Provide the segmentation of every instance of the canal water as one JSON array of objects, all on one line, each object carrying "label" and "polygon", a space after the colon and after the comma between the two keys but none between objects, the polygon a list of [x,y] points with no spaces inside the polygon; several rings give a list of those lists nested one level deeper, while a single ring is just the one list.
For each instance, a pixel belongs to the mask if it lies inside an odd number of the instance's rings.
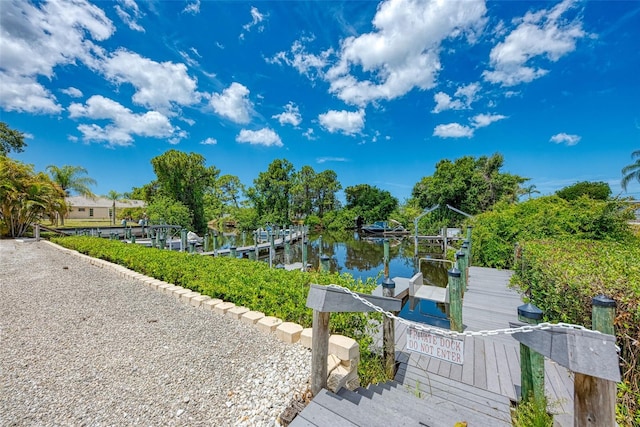
[{"label": "canal water", "polygon": [[[384,238],[360,236],[356,231],[351,233],[325,234],[313,234],[309,236],[308,261],[312,268],[319,268],[321,256],[328,256],[331,272],[347,273],[356,279],[366,280],[370,279],[379,285],[384,277]],[[415,252],[414,239],[408,237],[389,237],[389,277],[412,277],[417,271],[422,271],[425,283],[432,286],[446,287],[448,278],[447,271],[449,264],[427,259],[442,259],[442,253],[434,252],[441,249],[422,244],[418,245],[418,256],[414,256]],[[403,307],[399,317],[444,328],[450,328],[446,305],[425,300],[409,301]],[[291,262],[302,262],[302,244],[299,242],[291,246]],[[285,263],[284,252],[278,252],[274,264]]]}]

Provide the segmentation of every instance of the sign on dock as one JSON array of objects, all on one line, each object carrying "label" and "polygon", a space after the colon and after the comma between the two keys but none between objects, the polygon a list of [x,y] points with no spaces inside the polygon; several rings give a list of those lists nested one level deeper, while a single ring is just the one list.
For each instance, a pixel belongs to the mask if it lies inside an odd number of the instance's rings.
[{"label": "sign on dock", "polygon": [[456,339],[434,334],[409,327],[407,329],[406,348],[411,351],[420,353],[456,364],[463,364],[464,346],[464,340]]}]

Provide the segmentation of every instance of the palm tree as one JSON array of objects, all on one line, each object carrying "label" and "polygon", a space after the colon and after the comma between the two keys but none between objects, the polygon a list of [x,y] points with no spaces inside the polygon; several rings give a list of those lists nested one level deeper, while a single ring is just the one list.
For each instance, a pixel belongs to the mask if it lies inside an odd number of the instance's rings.
[{"label": "palm tree", "polygon": [[110,190],[108,194],[105,197],[112,201],[112,224],[115,225],[116,223],[116,201],[120,200],[123,196],[122,194],[117,192],[114,190]]},{"label": "palm tree", "polygon": [[[72,191],[86,197],[94,197],[94,195],[89,188],[90,185],[95,185],[96,181],[89,177],[79,175],[87,175],[87,170],[80,166],[74,166],[66,165],[61,168],[54,165],[50,165],[46,167],[52,179],[64,191],[66,198],[70,195]],[[60,216],[62,225],[64,225],[64,215]]]},{"label": "palm tree", "polygon": [[522,194],[528,195],[528,199],[530,200],[533,194],[540,194],[540,191],[537,190],[535,185],[532,184],[522,189]]},{"label": "palm tree", "polygon": [[631,181],[636,180],[640,183],[640,150],[635,150],[637,151],[632,152],[631,157],[636,159],[635,163],[625,166],[622,170],[623,177],[621,183],[621,187],[626,191],[628,185]]}]

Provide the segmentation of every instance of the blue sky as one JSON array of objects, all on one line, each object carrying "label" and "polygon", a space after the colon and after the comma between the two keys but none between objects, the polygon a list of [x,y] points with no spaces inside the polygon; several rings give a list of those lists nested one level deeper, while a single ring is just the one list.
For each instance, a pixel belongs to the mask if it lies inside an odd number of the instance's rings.
[{"label": "blue sky", "polygon": [[[361,1],[120,1],[114,2],[52,1],[32,2],[3,0],[0,6],[0,119],[27,135],[25,152],[10,156],[44,170],[47,165],[82,165],[97,182],[94,193],[125,192],[154,180],[150,159],[170,149],[200,153],[223,174],[237,175],[247,187],[275,159],[288,159],[297,170],[307,164],[317,172],[332,168],[344,187],[366,183],[389,191],[401,201],[409,197],[413,186],[423,177],[432,174],[439,159],[502,153],[506,161],[503,170],[529,178],[542,194],[550,194],[560,188],[584,180],[609,182],[615,195],[620,193],[621,168],[632,162],[631,151],[640,150],[640,1],[421,1],[413,0]],[[622,195],[640,198],[640,184],[634,181]]]}]

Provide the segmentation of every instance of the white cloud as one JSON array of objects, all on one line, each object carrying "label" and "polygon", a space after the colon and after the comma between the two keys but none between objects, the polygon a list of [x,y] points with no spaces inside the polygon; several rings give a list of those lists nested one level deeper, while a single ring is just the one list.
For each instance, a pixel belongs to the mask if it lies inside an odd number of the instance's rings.
[{"label": "white cloud", "polygon": [[[439,56],[441,43],[446,39],[460,37],[466,34],[470,39],[484,24],[486,8],[484,0],[424,2],[413,0],[389,0],[380,4],[373,20],[375,31],[355,37],[349,37],[342,41],[339,61],[327,71],[326,77],[330,84],[330,91],[347,103],[361,105],[380,99],[393,99],[401,96],[415,88],[423,90],[434,88],[436,76],[441,68]],[[371,75],[369,79],[359,79],[360,72]],[[352,69],[358,72],[358,78],[352,73]]]},{"label": "white cloud", "polygon": [[191,2],[187,2],[187,4],[183,10],[182,13],[189,13],[195,15],[200,13],[200,4],[201,4],[200,0],[198,0]]},{"label": "white cloud", "polygon": [[117,14],[120,18],[131,30],[141,32],[145,32],[145,30],[137,21],[145,15],[140,11],[138,6],[134,0],[119,0],[119,2],[123,7],[118,4],[114,6]]},{"label": "white cloud", "polygon": [[437,92],[434,96],[434,100],[436,103],[436,105],[432,111],[432,112],[437,113],[451,109],[456,110],[464,109],[464,105],[460,99],[454,100],[447,94],[443,92]]},{"label": "white cloud", "polygon": [[557,144],[564,144],[568,146],[572,146],[577,144],[581,140],[581,136],[571,134],[563,133],[558,134],[554,135],[550,138],[550,142],[553,142]]},{"label": "white cloud", "polygon": [[100,8],[85,1],[62,1],[39,3],[37,6],[29,2],[2,2],[0,9],[0,52],[2,52],[2,63],[0,95],[0,106],[7,111],[20,111],[36,113],[57,113],[63,110],[52,93],[38,82],[38,77],[43,76],[49,79],[54,78],[54,68],[61,65],[75,65],[78,60],[91,65],[101,50],[93,41],[102,41],[110,37],[115,31],[115,27]]},{"label": "white cloud", "polygon": [[317,158],[316,161],[318,164],[322,164],[328,162],[346,162],[349,160],[348,159],[340,157],[319,157],[321,158]]},{"label": "white cloud", "polygon": [[71,97],[75,98],[79,98],[83,96],[83,92],[78,89],[74,87],[67,87],[69,88],[59,90],[63,93]]},{"label": "white cloud", "polygon": [[303,135],[305,137],[309,140],[316,140],[317,138],[314,134],[314,129],[312,128],[308,128],[307,131],[304,132]]},{"label": "white cloud", "polygon": [[211,95],[210,103],[216,113],[236,123],[243,124],[249,123],[253,108],[251,101],[247,98],[250,92],[244,85],[234,82],[220,94],[215,93]]},{"label": "white cloud", "polygon": [[197,80],[188,75],[186,66],[182,63],[164,62],[157,62],[124,49],[120,49],[105,59],[100,66],[106,77],[117,84],[130,83],[137,89],[131,100],[136,104],[161,111],[166,114],[170,113],[176,106],[189,105],[199,102],[201,95],[196,92]]},{"label": "white cloud", "polygon": [[[249,32],[254,27],[258,24],[258,32],[264,31],[264,25],[259,25],[265,19],[264,14],[260,13],[257,7],[251,6],[251,22],[242,26],[245,32]],[[240,33],[240,39],[244,39],[244,33]]]},{"label": "white cloud", "polygon": [[157,138],[172,138],[174,141],[186,137],[186,133],[178,128],[174,128],[166,116],[156,111],[149,111],[143,114],[137,114],[113,100],[95,94],[87,100],[86,104],[72,103],[68,109],[70,118],[78,119],[83,118],[98,120],[107,120],[111,123],[103,127],[96,124],[80,124],[77,129],[82,132],[84,141],[103,141],[113,146],[124,145],[131,145],[134,135]]},{"label": "white cloud", "polygon": [[353,135],[359,133],[364,126],[365,113],[363,109],[352,112],[343,110],[341,111],[331,110],[326,113],[318,115],[318,118],[321,125],[323,127],[331,133],[340,132],[346,135]]},{"label": "white cloud", "polygon": [[432,112],[437,113],[448,110],[457,110],[470,109],[472,103],[478,99],[477,94],[480,89],[480,84],[476,82],[467,85],[458,87],[455,92],[453,98],[449,95],[443,92],[439,92],[434,95],[434,101],[437,103]]},{"label": "white cloud", "polygon": [[571,19],[562,16],[574,6],[575,0],[565,0],[549,10],[545,9],[537,12],[528,12],[522,19],[517,27],[500,43],[493,48],[490,54],[490,62],[493,70],[484,71],[483,76],[487,81],[505,86],[514,86],[521,83],[528,83],[548,73],[548,70],[539,67],[535,58],[542,57],[552,62],[557,62],[561,57],[576,49],[576,41],[586,35],[582,28],[582,23],[579,17]]},{"label": "white cloud", "polygon": [[236,141],[240,143],[248,143],[252,145],[275,146],[279,147],[284,146],[279,136],[271,129],[267,128],[264,128],[257,131],[242,129],[236,138]]},{"label": "white cloud", "polygon": [[217,144],[217,140],[214,138],[209,137],[204,140],[200,142],[200,144],[205,145],[215,145]]},{"label": "white cloud", "polygon": [[285,107],[285,111],[271,117],[278,119],[281,125],[289,124],[296,127],[302,122],[302,118],[299,112],[299,107],[292,102],[289,102]]},{"label": "white cloud", "polygon": [[7,111],[13,111],[35,113],[59,113],[62,109],[55,97],[48,89],[36,82],[35,78],[30,77],[14,76],[8,75],[4,72],[0,72],[0,102],[0,106]]},{"label": "white cloud", "polygon": [[471,138],[474,133],[474,129],[468,126],[461,125],[458,123],[451,123],[445,124],[437,125],[434,130],[433,135],[438,136],[442,138],[459,138],[464,137]]},{"label": "white cloud", "polygon": [[323,76],[323,69],[329,65],[329,59],[334,53],[333,49],[326,50],[317,55],[307,52],[303,42],[313,41],[313,38],[306,37],[293,43],[289,52],[282,51],[269,58],[265,58],[265,62],[273,64],[285,64],[294,68],[301,74],[314,81],[317,77]]},{"label": "white cloud", "polygon": [[478,114],[471,119],[471,122],[474,129],[485,127],[497,121],[507,118],[506,116],[498,114]]},{"label": "white cloud", "polygon": [[462,125],[458,123],[453,123],[437,125],[434,129],[433,135],[443,138],[459,138],[464,137],[469,138],[473,137],[476,129],[486,127],[493,123],[507,118],[507,116],[496,114],[478,114],[470,119],[470,125]]}]

